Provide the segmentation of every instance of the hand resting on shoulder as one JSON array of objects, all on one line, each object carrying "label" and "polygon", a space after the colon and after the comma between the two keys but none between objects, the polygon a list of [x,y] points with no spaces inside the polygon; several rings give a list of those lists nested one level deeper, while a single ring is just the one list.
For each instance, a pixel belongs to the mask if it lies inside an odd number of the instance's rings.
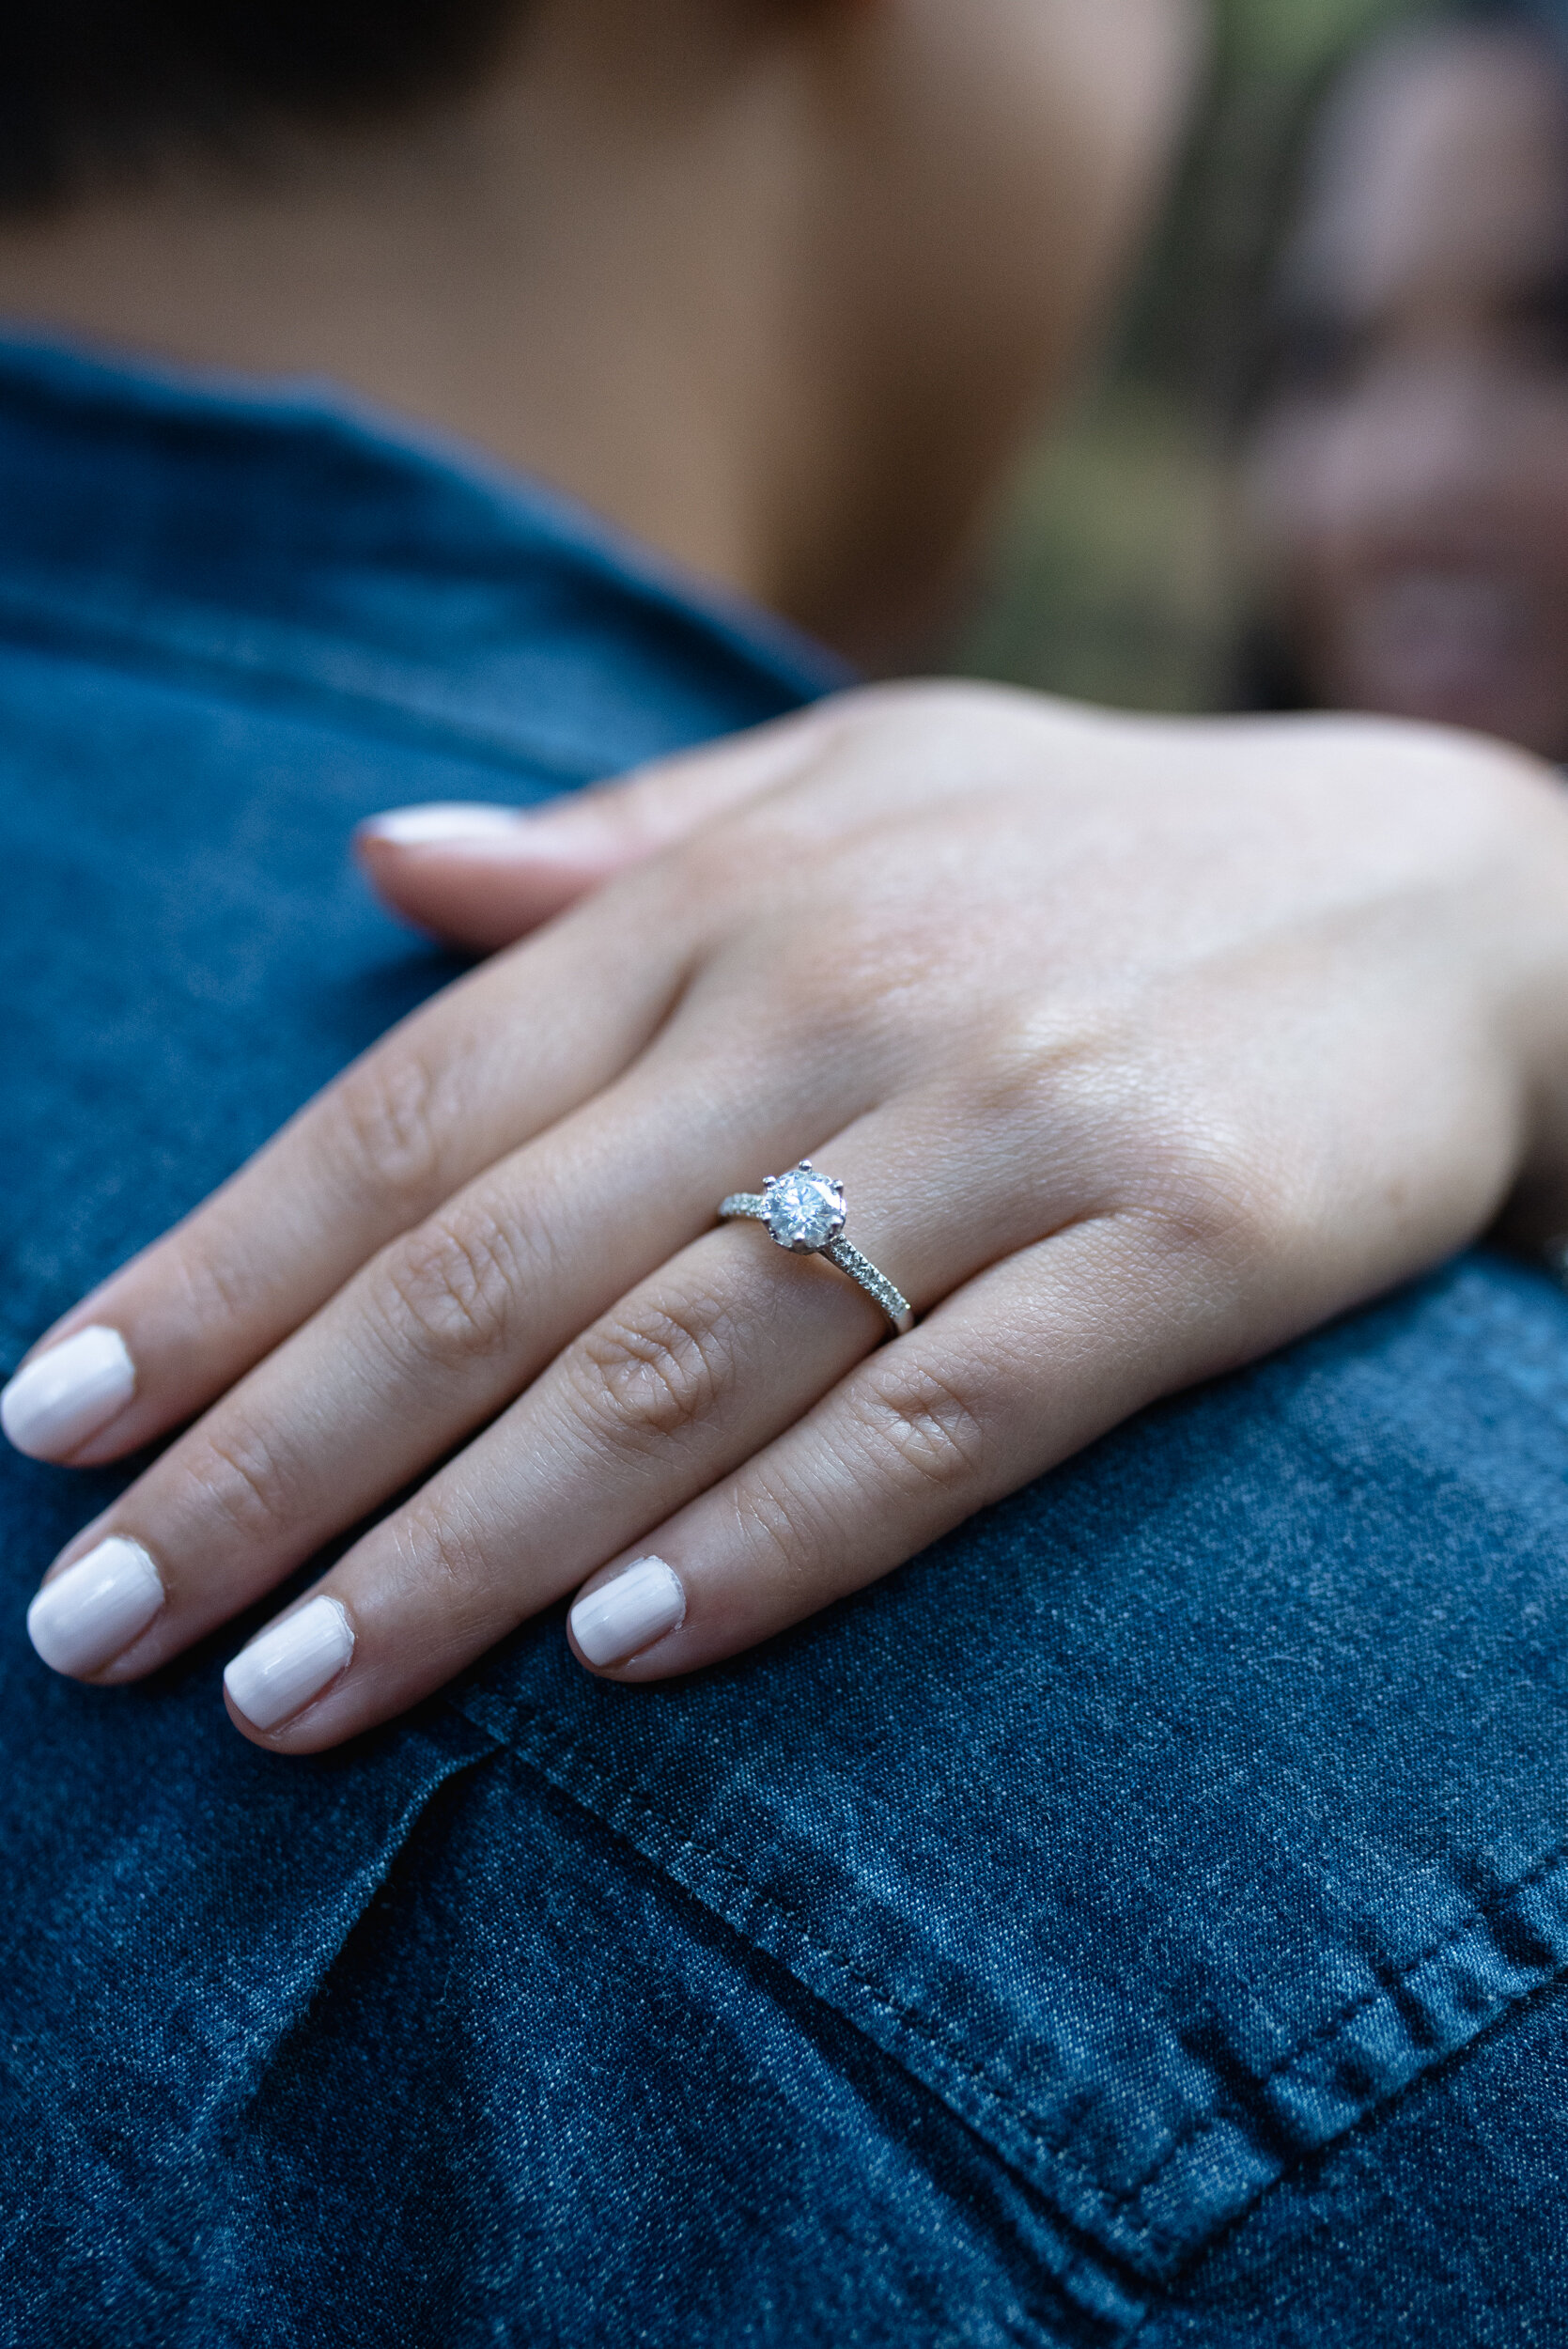
[{"label": "hand resting on shoulder", "polygon": [[[195,1421],[56,1562],[34,1611],[48,1660],[107,1684],[141,1676],[259,1598],[326,1544],[423,1476],[229,1672],[237,1725],[284,1752],[327,1748],[423,1698],[527,1616],[573,1591],[579,1656],[622,1680],[653,1681],[731,1656],[889,1569],[1157,1397],[1253,1358],[1443,1257],[1509,1212],[1537,1236],[1568,1222],[1568,804],[1534,761],[1472,739],[1359,720],[1171,723],[1103,715],[988,688],[923,686],[862,692],[515,822],[447,813],[370,828],[363,853],[381,893],[425,925],[498,954],[395,1030],[185,1222],[112,1278],[42,1339],[9,1391],[12,1439],[51,1458],[97,1465]],[[845,1187],[846,1233],[919,1314],[905,1336],[844,1272],[715,1209],[807,1158]]]}]

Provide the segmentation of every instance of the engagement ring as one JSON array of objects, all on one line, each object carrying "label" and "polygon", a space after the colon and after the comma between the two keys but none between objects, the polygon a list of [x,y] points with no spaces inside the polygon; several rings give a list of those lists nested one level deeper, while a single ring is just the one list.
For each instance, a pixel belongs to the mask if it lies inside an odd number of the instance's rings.
[{"label": "engagement ring", "polygon": [[900,1336],[913,1328],[916,1316],[901,1292],[857,1249],[842,1236],[846,1216],[844,1187],[803,1160],[787,1174],[767,1177],[761,1193],[737,1193],[724,1198],[718,1210],[719,1220],[748,1219],[765,1223],[775,1243],[792,1252],[820,1254],[859,1283],[878,1305]]}]

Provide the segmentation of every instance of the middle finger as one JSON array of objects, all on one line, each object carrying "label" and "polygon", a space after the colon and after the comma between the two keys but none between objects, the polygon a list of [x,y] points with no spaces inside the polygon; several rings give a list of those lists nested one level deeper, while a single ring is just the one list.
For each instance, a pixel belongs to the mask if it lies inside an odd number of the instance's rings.
[{"label": "middle finger", "polygon": [[[714,1173],[731,1184],[800,1117],[775,1065],[765,1082],[728,1054],[708,1059],[684,1045],[675,1080],[659,1051],[592,1105],[469,1185],[434,1216],[386,1248],[298,1333],[266,1359],[59,1555],[29,1622],[45,1660],[78,1675],[120,1680],[141,1675],[251,1602],[507,1405],[567,1343],[712,1219]],[[95,1603],[103,1544],[135,1543],[157,1573],[139,1567],[143,1618],[126,1637],[127,1596]],[[729,1167],[737,1135],[747,1135],[744,1164]],[[107,1562],[136,1567],[116,1548]]]},{"label": "middle finger", "polygon": [[[866,1294],[831,1265],[787,1258],[761,1232],[742,1226],[703,1237],[633,1291],[564,1351],[534,1387],[400,1510],[366,1534],[302,1604],[251,1644],[227,1677],[231,1711],[241,1728],[290,1751],[312,1751],[364,1730],[420,1699],[678,1505],[706,1490],[800,1418],[876,1345],[887,1323]],[[825,1146],[829,1162],[871,1211],[851,1213],[847,1233],[923,1309],[1030,1234],[1042,1210],[1009,1186],[969,1183],[969,1212],[956,1227],[951,1213],[956,1122],[928,1099],[876,1112]],[[931,1128],[948,1142],[925,1146]]]}]

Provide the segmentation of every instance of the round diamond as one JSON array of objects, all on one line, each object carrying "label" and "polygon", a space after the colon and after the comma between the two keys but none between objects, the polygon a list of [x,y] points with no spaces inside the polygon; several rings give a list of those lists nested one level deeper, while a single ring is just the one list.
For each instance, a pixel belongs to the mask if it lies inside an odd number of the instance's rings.
[{"label": "round diamond", "polygon": [[818,1250],[840,1234],[846,1219],[842,1190],[831,1179],[804,1164],[768,1184],[765,1194],[767,1225],[776,1243],[798,1253]]}]

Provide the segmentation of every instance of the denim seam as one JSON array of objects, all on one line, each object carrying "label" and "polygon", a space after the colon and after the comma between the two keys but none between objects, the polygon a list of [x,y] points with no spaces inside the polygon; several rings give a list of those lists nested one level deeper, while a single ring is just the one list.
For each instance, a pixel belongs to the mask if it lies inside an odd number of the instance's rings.
[{"label": "denim seam", "polygon": [[[1015,2120],[1032,2144],[1063,2166],[1114,2223],[1157,2184],[1187,2147],[1234,2116],[1216,2103],[1194,2116],[1173,2138],[1154,2168],[1128,2186],[1112,2195],[1061,2139],[1054,2139],[1037,2113],[1018,2102],[1016,2090],[955,2047],[950,2036],[925,2015],[905,2004],[846,1953],[819,1938],[795,1906],[760,1885],[689,1825],[660,1807],[641,1785],[613,1791],[571,1735],[540,1713],[532,1718],[548,1736],[552,1728],[558,1758],[579,1769],[597,1791],[612,1797],[597,1814],[614,1824],[614,1808],[629,1799],[634,1812],[683,1836],[671,1858],[689,1852],[703,1856],[722,1875],[790,1923],[807,1948],[843,1974],[897,2023],[934,2050]],[[1254,2077],[1260,2088],[1289,2072],[1403,1981],[1456,1944],[1478,1926],[1490,1931],[1504,1903],[1558,1870],[1568,1853],[1566,1839],[1499,1891],[1488,1908],[1476,1905],[1464,1921],[1315,2027],[1311,2034]],[[1130,2228],[1135,2242],[1147,2243],[1151,2223],[1139,2214]]]},{"label": "denim seam", "polygon": [[[640,1786],[628,1789],[632,1812],[674,1830],[683,1838],[666,1859],[632,1844],[660,1874],[669,1875],[668,1859],[696,1853],[746,1895],[788,1921],[807,1948],[849,1980],[895,2022],[933,2048],[985,2094],[1013,2115],[1030,2142],[1063,2164],[1093,2195],[1102,2194],[1094,2178],[1060,2143],[1052,2143],[1038,2116],[1017,2102],[1012,2091],[958,2051],[929,2019],[902,2002],[873,1977],[862,1972],[852,1958],[815,1934],[799,1908],[776,1893],[758,1886],[744,1871],[694,1830],[660,1809]],[[606,1791],[605,1782],[580,1747],[563,1733],[556,1737],[554,1757],[520,1743],[512,1749],[526,1765],[541,1769],[547,1782],[582,1806],[589,1815],[621,1834],[615,1812],[627,1804],[585,1802],[578,1787],[556,1779],[548,1766],[551,1758],[575,1765],[597,1791]],[[1057,2282],[1075,2299],[1074,2270],[1086,2265],[1113,2270],[1124,2264],[1114,2247],[1094,2240],[1070,2212],[1061,2211],[1057,2221],[1078,2239],[1073,2254],[1057,2276]],[[1144,2297],[1151,2280],[1134,2270],[1131,2283],[1119,2281],[1113,2289]],[[750,1947],[757,1946],[732,1915],[711,1909]],[[696,1889],[672,1874],[669,1879],[697,1900],[703,1897]],[[1134,2331],[1141,2326],[1146,2308],[1134,2319]],[[540,1728],[551,1726],[536,1714]],[[852,2015],[842,2018],[854,2027]],[[920,2082],[931,2093],[930,2082]]]},{"label": "denim seam", "polygon": [[[820,1937],[799,1907],[754,1879],[691,1827],[659,1807],[641,1786],[611,1791],[582,1748],[563,1731],[556,1737],[557,1758],[572,1765],[598,1791],[612,1796],[602,1806],[584,1805],[613,1828],[618,1811],[629,1805],[634,1812],[682,1836],[669,1859],[688,1852],[702,1856],[722,1877],[789,1923],[805,1946],[865,1994],[873,2004],[952,2065],[955,2070],[1013,2118],[1030,2143],[1051,2159],[1062,2163],[1096,2201],[1105,2204],[1105,2187],[1070,2150],[1064,2138],[1053,2137],[1041,2116],[1018,2100],[1016,2089],[956,2046],[948,2033],[919,2010],[905,2003],[875,1977],[862,1971],[854,1958]],[[1095,2257],[1116,2259],[1114,2247],[1095,2243]],[[1063,2221],[1081,2232],[1083,2223],[1063,2212]],[[518,1748],[523,1758],[542,1762],[547,1758]],[[534,1716],[541,1728],[550,1727],[542,1716]]]},{"label": "denim seam", "polygon": [[[642,1786],[631,1786],[602,1806],[583,1805],[613,1828],[617,1811],[629,1806],[636,1814],[672,1829],[682,1838],[670,1858],[689,1852],[702,1856],[721,1875],[754,1900],[790,1922],[807,1947],[840,1971],[893,2019],[927,2044],[1016,2119],[1032,2143],[1067,2165],[1086,2186],[1102,2198],[1104,2190],[1061,2142],[1053,2142],[1040,2116],[1017,2101],[1016,2091],[955,2047],[948,2035],[917,2009],[905,2004],[877,1978],[862,1971],[854,1957],[818,1937],[799,1907],[775,1891],[763,1887],[693,1828],[659,1807]],[[555,1739],[556,1758],[573,1765],[598,1792],[613,1793],[580,1746],[562,1731]],[[517,1747],[522,1759],[542,1763],[549,1757]],[[534,1718],[547,1732],[552,1725],[537,1714]],[[576,1793],[569,1782],[564,1792]]]},{"label": "denim seam", "polygon": [[[1319,2158],[1370,2143],[1411,2099],[1437,2092],[1452,2070],[1477,2058],[1483,2043],[1491,2042],[1516,2024],[1522,2010],[1560,1996],[1568,1985],[1568,1967],[1556,1968],[1542,1982],[1502,2006],[1476,2037],[1452,2049],[1435,2064],[1413,2077],[1385,2099],[1370,2107],[1335,2137],[1307,2149],[1283,2166],[1278,2175],[1237,2211],[1185,2251],[1176,2273],[1163,2279],[1157,2293],[1152,2293],[1118,2349],[1130,2349],[1149,2338],[1149,2326],[1174,2315],[1179,2321],[1190,2305],[1185,2296],[1194,2275],[1211,2250],[1227,2237],[1234,2243],[1251,2217],[1266,2204],[1297,2189],[1302,2170]],[[1172,2338],[1162,2331],[1157,2341]]]},{"label": "denim seam", "polygon": [[[1308,2036],[1253,2077],[1259,2089],[1282,2077],[1335,2037],[1356,2016],[1388,1997],[1393,1988],[1454,1946],[1477,1927],[1491,1932],[1505,1903],[1559,1870],[1568,1856],[1568,1839],[1542,1857],[1519,1877],[1501,1889],[1489,1907],[1477,1905],[1463,1921],[1312,2029]],[[1171,2165],[1188,2146],[1230,2117],[1220,2107],[1215,2106],[1192,2117],[1176,2135],[1152,2170],[1110,2199],[1108,2208],[1118,2215],[1157,2184]],[[1556,1968],[1545,1977],[1549,1981],[1563,1969]]]}]

